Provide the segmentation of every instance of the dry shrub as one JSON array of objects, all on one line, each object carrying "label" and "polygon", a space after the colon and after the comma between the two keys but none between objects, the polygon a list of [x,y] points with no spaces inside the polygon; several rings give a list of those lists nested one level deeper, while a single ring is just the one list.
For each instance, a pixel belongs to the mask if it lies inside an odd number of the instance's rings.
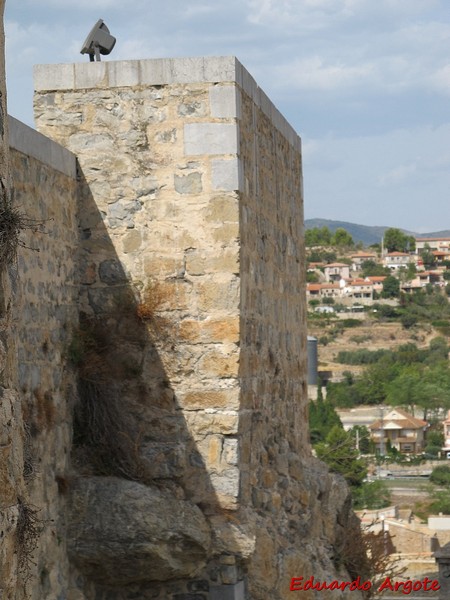
[{"label": "dry shrub", "polygon": [[0,179],[0,269],[4,268],[8,265],[15,263],[17,256],[17,251],[19,247],[29,248],[20,238],[21,231],[30,230],[34,232],[42,231],[43,222],[34,220],[29,218],[22,212],[17,207],[13,207],[11,199],[2,181]]},{"label": "dry shrub", "polygon": [[170,286],[164,285],[160,282],[155,280],[148,283],[141,295],[141,298],[136,307],[136,313],[139,319],[147,325],[150,333],[159,338],[166,340],[172,336],[172,328],[169,319],[162,314],[165,305],[169,303],[171,299],[171,291]]},{"label": "dry shrub", "polygon": [[130,415],[128,407],[124,405],[120,388],[114,381],[99,384],[91,381],[81,379],[79,383],[79,400],[75,408],[74,423],[74,444],[80,468],[84,467],[81,462],[87,463],[95,475],[114,476],[137,481],[142,481],[146,479],[146,470],[140,455],[140,432],[134,420]]},{"label": "dry shrub", "polygon": [[140,319],[145,320],[152,320],[156,318],[159,311],[161,311],[161,307],[169,300],[167,289],[159,282],[155,280],[148,282],[142,293],[140,302],[137,305],[137,314]]},{"label": "dry shrub", "polygon": [[353,580],[360,576],[362,581],[370,580],[372,584],[371,590],[363,592],[368,599],[373,597],[376,591],[387,576],[393,579],[400,577],[406,569],[400,566],[399,558],[392,558],[394,548],[391,537],[387,531],[374,532],[370,530],[374,523],[361,529],[359,525],[344,530],[344,534],[338,556],[338,565],[343,565]]},{"label": "dry shrub", "polygon": [[16,538],[16,545],[18,560],[18,565],[19,571],[23,577],[25,582],[30,578],[32,565],[36,565],[31,557],[38,544],[39,539],[44,527],[44,521],[38,517],[39,509],[32,505],[28,504],[19,498],[18,501],[18,520],[15,534]]},{"label": "dry shrub", "polygon": [[108,379],[109,369],[107,355],[111,344],[104,321],[97,318],[86,318],[81,319],[79,328],[73,332],[72,338],[68,350],[69,359],[75,367],[77,367],[80,378],[84,380],[97,382]]}]

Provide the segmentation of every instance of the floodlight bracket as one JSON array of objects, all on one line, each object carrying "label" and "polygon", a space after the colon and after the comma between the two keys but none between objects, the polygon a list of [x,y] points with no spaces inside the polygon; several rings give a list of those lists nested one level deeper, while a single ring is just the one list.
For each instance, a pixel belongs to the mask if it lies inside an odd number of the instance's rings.
[{"label": "floodlight bracket", "polygon": [[109,33],[109,30],[102,19],[99,19],[91,30],[82,47],[80,53],[83,54],[88,54],[91,62],[101,60],[100,54],[107,55],[112,51],[116,42],[116,38]]}]

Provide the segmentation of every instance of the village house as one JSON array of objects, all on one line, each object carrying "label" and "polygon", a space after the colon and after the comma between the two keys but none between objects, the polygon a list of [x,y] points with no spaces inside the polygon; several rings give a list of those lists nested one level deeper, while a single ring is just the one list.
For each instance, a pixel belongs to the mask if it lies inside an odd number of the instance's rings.
[{"label": "village house", "polygon": [[306,294],[308,300],[314,299],[331,298],[336,298],[342,296],[341,287],[339,283],[308,283],[306,287]]},{"label": "village house", "polygon": [[442,449],[442,453],[443,453],[445,457],[450,459],[450,409],[447,414],[447,418],[443,421],[444,446]]},{"label": "village house", "polygon": [[343,289],[343,295],[350,298],[359,299],[373,300],[373,283],[365,279],[359,278],[346,280]]},{"label": "village house", "polygon": [[341,296],[342,292],[340,283],[324,283],[322,284],[321,285],[321,296],[322,298],[329,297],[336,298]]},{"label": "village house", "polygon": [[386,278],[386,276],[369,276],[364,279],[372,284],[373,286],[373,292],[376,293],[381,293],[383,290],[383,283]]},{"label": "village house", "polygon": [[400,288],[402,292],[407,293],[411,293],[415,292],[423,288],[421,281],[419,277],[415,277],[415,278],[409,281],[403,282],[400,283]]},{"label": "village house", "polygon": [[441,264],[445,261],[450,261],[450,253],[449,251],[435,250],[436,251],[432,251],[432,253],[435,259],[435,261],[437,265]]},{"label": "village house", "polygon": [[395,251],[387,254],[383,259],[383,266],[387,267],[393,271],[395,271],[403,267],[407,267],[409,263],[413,261],[410,254],[402,252]]},{"label": "village house", "polygon": [[350,276],[350,269],[349,265],[342,263],[329,263],[324,268],[325,280],[328,282],[338,282],[342,279],[348,279]]},{"label": "village house", "polygon": [[428,248],[431,250],[443,251],[450,252],[450,237],[444,237],[440,238],[416,238],[416,254],[421,254],[424,249]]},{"label": "village house", "polygon": [[319,283],[308,283],[306,286],[306,295],[308,300],[316,299],[320,299],[321,295],[321,284]]},{"label": "village house", "polygon": [[422,271],[417,273],[417,278],[420,283],[420,287],[424,287],[429,284],[441,286],[445,285],[443,277],[443,271],[438,271],[432,270],[434,271]]},{"label": "village house", "polygon": [[361,270],[362,264],[366,261],[370,260],[378,263],[377,255],[376,253],[366,252],[361,251],[350,256],[352,263],[351,267],[353,271]]},{"label": "village house", "polygon": [[400,452],[406,454],[416,454],[422,452],[424,448],[424,433],[428,426],[427,422],[414,417],[404,410],[399,408],[396,408],[383,415],[370,425],[371,438],[375,445],[377,451],[386,452],[389,447],[397,449]]}]

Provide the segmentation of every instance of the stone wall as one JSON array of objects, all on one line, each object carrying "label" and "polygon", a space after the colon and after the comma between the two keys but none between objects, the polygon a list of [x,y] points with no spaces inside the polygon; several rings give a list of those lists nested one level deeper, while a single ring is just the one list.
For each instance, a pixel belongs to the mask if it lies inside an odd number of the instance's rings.
[{"label": "stone wall", "polygon": [[[16,120],[9,118],[11,174],[15,208],[24,215],[25,227],[21,234],[17,264],[10,269],[13,291],[12,325],[17,353],[14,362],[17,374],[18,401],[14,405],[8,423],[16,422],[19,437],[10,439],[18,444],[13,464],[15,471],[8,476],[11,482],[10,503],[17,508],[15,539],[9,565],[18,583],[5,588],[1,599],[40,598],[55,598],[66,592],[69,568],[65,544],[65,499],[61,493],[67,472],[72,436],[72,407],[74,400],[74,377],[67,365],[67,351],[71,333],[78,320],[77,296],[78,290],[75,268],[78,243],[76,161],[75,156]],[[33,553],[33,548],[39,541],[39,553]]]},{"label": "stone wall", "polygon": [[[19,328],[24,416],[31,425],[33,454],[41,459],[40,473],[28,486],[35,505],[44,507],[42,517],[56,520],[45,529],[37,554],[32,586],[35,598],[153,598],[179,600],[287,598],[291,577],[348,578],[343,539],[355,530],[347,487],[310,456],[306,407],[306,344],[302,230],[303,226],[300,140],[243,67],[233,58],[88,63],[36,67],[35,115],[38,129],[76,154],[79,162],[78,188],[72,170],[74,157],[39,136],[59,165],[50,167],[24,147],[14,157],[18,193],[26,204],[36,197],[34,219],[55,218],[55,227],[30,237],[43,247],[40,254],[25,250],[20,262],[24,302],[23,323]],[[338,591],[328,596],[347,597]]]}]

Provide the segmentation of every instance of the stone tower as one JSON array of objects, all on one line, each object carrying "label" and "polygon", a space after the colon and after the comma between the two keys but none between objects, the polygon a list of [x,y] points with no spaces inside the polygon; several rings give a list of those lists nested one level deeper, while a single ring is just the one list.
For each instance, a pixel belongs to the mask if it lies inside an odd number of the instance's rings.
[{"label": "stone tower", "polygon": [[74,404],[72,464],[67,475],[67,548],[73,571],[72,586],[82,598],[151,598],[188,600],[288,598],[291,577],[335,578],[340,536],[352,523],[346,486],[328,475],[325,468],[311,457],[307,424],[305,303],[301,150],[300,139],[241,64],[234,57],[129,61],[37,66],[35,73],[35,115],[38,130],[77,155],[79,189],[77,250],[80,326],[72,335],[71,362],[78,370],[78,397]]}]

